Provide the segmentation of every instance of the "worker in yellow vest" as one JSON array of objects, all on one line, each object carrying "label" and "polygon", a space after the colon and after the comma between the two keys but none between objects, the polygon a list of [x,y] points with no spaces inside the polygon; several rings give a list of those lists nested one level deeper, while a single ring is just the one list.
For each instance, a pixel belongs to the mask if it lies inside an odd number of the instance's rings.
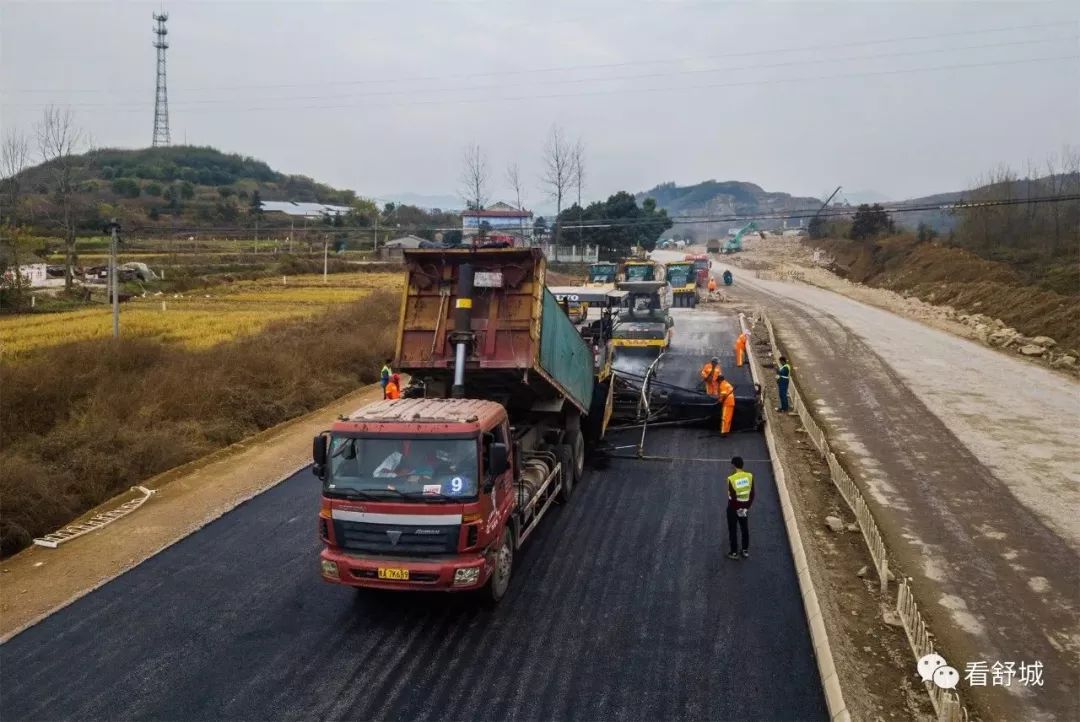
[{"label": "worker in yellow vest", "polygon": [[741,456],[735,456],[730,460],[734,471],[727,479],[727,491],[728,495],[727,518],[729,541],[729,551],[728,558],[733,559],[740,559],[736,525],[741,533],[741,558],[749,558],[749,540],[748,513],[754,499],[753,475],[743,469],[744,462]]},{"label": "worker in yellow vest", "polygon": [[393,373],[391,366],[391,359],[386,359],[380,373],[380,382],[383,392],[383,398],[387,399],[387,388],[391,380]]}]

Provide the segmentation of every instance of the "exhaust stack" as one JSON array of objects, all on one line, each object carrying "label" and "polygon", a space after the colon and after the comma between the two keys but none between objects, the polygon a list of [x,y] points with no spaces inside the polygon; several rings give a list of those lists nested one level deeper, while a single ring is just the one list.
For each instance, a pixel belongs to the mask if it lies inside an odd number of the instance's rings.
[{"label": "exhaust stack", "polygon": [[473,334],[471,327],[472,292],[474,285],[474,269],[471,263],[461,264],[458,270],[458,283],[454,314],[454,329],[450,336],[451,340],[455,345],[455,360],[453,385],[451,391],[452,398],[463,398],[465,394],[464,382],[465,366],[468,347],[473,340]]}]

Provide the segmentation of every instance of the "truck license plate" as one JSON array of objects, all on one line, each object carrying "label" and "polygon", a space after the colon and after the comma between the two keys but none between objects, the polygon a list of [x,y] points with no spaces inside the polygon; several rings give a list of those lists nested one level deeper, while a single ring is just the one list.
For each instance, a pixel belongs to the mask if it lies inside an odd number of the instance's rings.
[{"label": "truck license plate", "polygon": [[401,568],[378,568],[377,573],[379,579],[396,580],[402,580],[407,581],[409,578],[409,570]]}]

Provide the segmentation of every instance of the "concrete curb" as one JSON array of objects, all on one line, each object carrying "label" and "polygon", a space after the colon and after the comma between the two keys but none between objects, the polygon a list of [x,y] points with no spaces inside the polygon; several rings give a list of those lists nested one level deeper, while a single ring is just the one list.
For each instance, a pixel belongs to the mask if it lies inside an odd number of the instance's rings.
[{"label": "concrete curb", "polygon": [[[792,553],[815,656],[830,717],[835,722],[850,722],[850,716],[845,703],[815,587],[811,578],[803,542],[800,535],[783,467],[776,450],[777,444],[773,430],[775,414],[770,407],[765,406],[766,422],[764,431],[775,478],[790,547]],[[749,343],[747,351],[751,372],[759,386],[763,382],[755,367],[759,363]],[[749,332],[744,314],[740,314],[740,324],[744,332]]]}]

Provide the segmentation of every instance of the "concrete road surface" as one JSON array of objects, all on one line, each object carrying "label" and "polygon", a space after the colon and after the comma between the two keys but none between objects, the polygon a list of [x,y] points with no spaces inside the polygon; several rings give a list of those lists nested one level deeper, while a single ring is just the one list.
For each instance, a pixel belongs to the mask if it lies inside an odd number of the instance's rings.
[{"label": "concrete road surface", "polygon": [[[317,565],[318,481],[305,470],[1,646],[0,715],[4,720],[55,719],[582,719],[821,720],[827,715],[765,445],[760,434],[740,434],[721,441],[713,430],[667,428],[650,433],[646,452],[690,459],[746,456],[760,486],[752,518],[752,559],[728,561],[723,516],[726,465],[696,461],[650,462],[614,459],[606,470],[593,470],[567,506],[557,507],[519,555],[509,594],[495,610],[479,608],[463,596],[359,593],[320,581]],[[688,349],[730,344],[734,322],[713,317],[706,324],[687,322],[680,328]],[[701,358],[675,355],[664,361],[668,378],[693,376]],[[629,444],[638,434],[622,433]]]},{"label": "concrete road surface", "polygon": [[1043,662],[1044,686],[971,687],[963,680],[959,689],[998,719],[1080,719],[1080,434],[1080,387],[1071,380],[987,348],[822,289],[804,285],[756,280],[751,272],[732,267],[736,285],[727,290],[732,299],[760,305],[770,311],[782,343],[794,358],[793,374],[831,430],[834,446],[862,480],[889,548],[913,582],[932,629],[955,657],[947,660],[963,672],[967,662]]}]

